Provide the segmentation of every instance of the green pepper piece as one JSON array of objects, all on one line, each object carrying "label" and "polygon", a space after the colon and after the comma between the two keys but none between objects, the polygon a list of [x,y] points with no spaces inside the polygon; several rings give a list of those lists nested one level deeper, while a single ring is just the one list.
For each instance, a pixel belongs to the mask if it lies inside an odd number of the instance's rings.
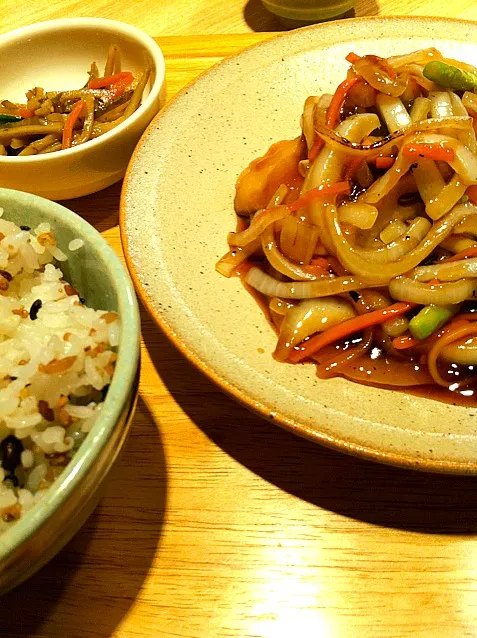
[{"label": "green pepper piece", "polygon": [[438,330],[451,318],[459,311],[460,304],[443,306],[437,305],[429,305],[424,307],[417,315],[413,317],[409,323],[409,329],[412,335],[415,339],[422,340],[426,338]]},{"label": "green pepper piece", "polygon": [[426,64],[423,70],[424,76],[428,79],[443,87],[461,91],[474,91],[477,87],[477,73],[462,70],[458,68],[440,61],[433,61]]},{"label": "green pepper piece", "polygon": [[19,116],[15,115],[4,114],[0,114],[0,123],[4,123],[15,122],[21,121],[23,118]]}]

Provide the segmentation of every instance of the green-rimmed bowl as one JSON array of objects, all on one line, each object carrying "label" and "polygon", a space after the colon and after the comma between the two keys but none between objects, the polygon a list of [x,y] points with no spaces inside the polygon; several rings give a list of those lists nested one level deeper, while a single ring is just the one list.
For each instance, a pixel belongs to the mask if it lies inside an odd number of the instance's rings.
[{"label": "green-rimmed bowl", "polygon": [[[68,254],[67,268],[62,267],[65,277],[82,294],[88,306],[119,312],[121,331],[115,372],[107,394],[104,407],[89,434],[69,464],[37,505],[0,536],[0,594],[14,587],[30,576],[55,555],[79,529],[95,507],[100,497],[100,486],[113,465],[126,438],[136,401],[139,373],[140,320],[136,296],[127,272],[110,246],[92,226],[76,214],[56,203],[30,194],[8,189],[0,189],[0,205],[4,210],[3,218],[33,227],[42,222],[49,222],[54,230],[58,245]],[[74,252],[67,251],[69,242],[77,237],[84,241],[84,247]]]}]

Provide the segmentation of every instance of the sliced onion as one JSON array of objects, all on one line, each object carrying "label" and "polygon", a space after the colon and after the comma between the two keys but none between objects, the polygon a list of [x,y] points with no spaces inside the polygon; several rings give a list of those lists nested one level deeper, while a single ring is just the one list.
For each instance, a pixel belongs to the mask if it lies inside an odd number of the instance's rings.
[{"label": "sliced onion", "polygon": [[458,253],[469,248],[473,248],[476,247],[476,241],[462,235],[452,235],[442,240],[439,247],[454,253]]},{"label": "sliced onion", "polygon": [[378,216],[378,209],[372,205],[360,202],[348,202],[341,205],[338,210],[338,214],[340,222],[349,224],[361,229],[370,229],[374,224]]},{"label": "sliced onion", "polygon": [[319,104],[320,98],[315,96],[309,96],[305,101],[302,117],[301,123],[301,127],[307,144],[308,151],[312,148],[315,136],[314,127],[314,119],[313,117],[315,106]]},{"label": "sliced onion", "polygon": [[254,217],[250,225],[246,230],[236,233],[229,233],[227,239],[230,246],[237,246],[242,247],[259,238],[260,236],[266,228],[277,221],[282,219],[290,214],[290,210],[285,206],[278,206],[258,212]]},{"label": "sliced onion", "polygon": [[353,64],[355,72],[364,79],[375,89],[381,93],[393,96],[401,96],[407,85],[407,76],[403,74],[398,74],[396,78],[390,78],[389,66],[386,60],[377,56],[371,55],[367,55],[362,57]]},{"label": "sliced onion", "polygon": [[447,213],[459,202],[466,191],[467,187],[461,180],[457,172],[446,185],[442,189],[439,194],[426,205],[426,212],[432,220],[439,220],[443,215]]},{"label": "sliced onion", "polygon": [[441,352],[441,356],[446,359],[457,364],[465,366],[473,366],[477,365],[477,336],[473,337],[470,337],[461,339],[444,347]]},{"label": "sliced onion", "polygon": [[376,106],[381,117],[385,122],[390,134],[407,127],[411,124],[411,119],[403,103],[400,98],[386,95],[379,93],[376,97]]},{"label": "sliced onion", "polygon": [[404,301],[426,305],[434,304],[441,305],[455,304],[460,303],[469,298],[471,298],[477,289],[477,281],[470,279],[461,279],[457,281],[437,284],[432,284],[420,282],[405,276],[400,276],[389,281],[389,291],[393,298],[400,301]]},{"label": "sliced onion", "polygon": [[[304,268],[288,259],[278,249],[272,226],[268,226],[263,232],[261,238],[262,249],[268,261],[276,271],[286,276],[296,280],[309,281],[317,280],[317,276],[305,270]],[[316,246],[317,235],[313,228],[314,234],[314,242]],[[314,247],[308,249],[310,256],[312,256]]]},{"label": "sliced onion", "polygon": [[381,241],[385,244],[388,244],[396,240],[401,236],[405,234],[408,228],[404,221],[400,219],[395,219],[388,223],[382,231],[381,230],[380,237]]},{"label": "sliced onion", "polygon": [[233,248],[218,261],[215,268],[219,273],[227,277],[231,277],[236,268],[251,255],[260,249],[261,245],[260,240],[255,240],[243,248],[237,247]]},{"label": "sliced onion", "polygon": [[[431,102],[428,98],[422,97],[417,97],[413,102],[410,113],[410,116],[412,123],[420,122],[421,121],[427,119],[431,108]],[[467,116],[467,112],[465,115]]]},{"label": "sliced onion", "polygon": [[434,92],[430,92],[428,97],[431,101],[431,118],[443,118],[448,117],[454,115],[453,110],[452,104],[449,93],[444,91],[438,91]]},{"label": "sliced onion", "polygon": [[439,195],[445,186],[445,182],[435,162],[431,160],[420,159],[414,169],[413,173],[419,193],[426,207],[427,208]]},{"label": "sliced onion", "polygon": [[333,149],[342,151],[347,155],[360,156],[364,158],[373,157],[382,153],[389,149],[393,146],[406,140],[406,136],[425,131],[431,131],[445,128],[449,128],[461,130],[469,130],[472,125],[472,117],[459,117],[453,116],[446,118],[440,118],[436,119],[432,118],[413,123],[407,128],[396,132],[377,141],[370,144],[362,144],[350,141],[344,136],[320,122],[315,121],[315,132]]},{"label": "sliced onion", "polygon": [[376,180],[364,194],[359,199],[365,203],[374,204],[378,202],[394,188],[403,175],[406,173],[413,162],[412,158],[407,157],[400,153],[392,167],[385,172],[381,177]]},{"label": "sliced onion", "polygon": [[282,316],[286,315],[288,311],[296,305],[295,303],[284,300],[277,297],[273,297],[275,298],[270,299],[269,306],[270,311]]},{"label": "sliced onion", "polygon": [[[343,152],[343,148],[336,149],[330,149],[325,145],[316,158],[308,173],[302,188],[302,193],[305,193],[311,189],[327,181],[335,182],[340,180],[343,172],[345,156]],[[359,142],[369,135],[372,131],[380,126],[380,122],[378,116],[372,113],[364,113],[351,116],[339,124],[336,129],[336,134],[341,139],[346,139],[352,142]],[[315,126],[325,126],[320,123],[315,121]]]},{"label": "sliced onion", "polygon": [[388,57],[387,62],[395,69],[397,70],[404,66],[411,64],[425,65],[428,62],[435,60],[442,60],[443,57],[439,50],[433,47],[428,48],[415,51],[406,54]]},{"label": "sliced onion", "polygon": [[[473,128],[468,131],[463,131],[457,132],[456,137],[471,150],[471,152],[475,154],[477,150],[477,145],[475,132]],[[453,115],[458,116],[464,116],[469,115],[460,97],[454,92],[450,92],[450,97],[452,105],[453,111]]]},{"label": "sliced onion", "polygon": [[477,184],[477,157],[463,144],[454,138],[439,134],[433,133],[422,133],[407,141],[413,143],[435,144],[444,146],[453,149],[456,157],[448,163],[455,172],[459,174],[463,182],[468,185]]},{"label": "sliced onion", "polygon": [[370,287],[370,283],[359,278],[349,276],[337,277],[310,282],[306,281],[294,282],[283,282],[276,279],[265,273],[259,267],[252,267],[245,276],[245,282],[253,288],[265,295],[271,297],[281,297],[287,299],[306,299],[323,297],[340,294],[344,292]]},{"label": "sliced onion", "polygon": [[[369,280],[377,284],[387,284],[391,278],[396,277],[411,270],[421,262],[446,238],[451,234],[453,227],[472,211],[477,213],[477,207],[472,204],[466,204],[457,206],[439,221],[435,223],[427,235],[417,246],[395,262],[382,263],[378,264],[370,262],[369,253],[351,244],[340,226],[336,208],[330,208],[326,217],[327,226],[334,248],[335,254],[346,269],[355,275]],[[386,250],[386,246],[379,250]]]},{"label": "sliced onion", "polygon": [[281,325],[279,337],[274,355],[279,361],[285,361],[295,345],[300,343],[306,338],[356,316],[356,313],[351,304],[342,299],[334,297],[327,297],[320,299],[309,299],[303,301],[288,311]]},{"label": "sliced onion", "polygon": [[436,278],[442,282],[455,281],[463,278],[470,277],[474,278],[477,277],[477,258],[472,258],[449,262],[444,262],[427,266],[418,267],[413,270],[412,275],[414,279],[425,282]]},{"label": "sliced onion", "polygon": [[469,234],[477,238],[477,216],[471,216],[473,217],[466,218],[461,222],[455,226],[453,230],[453,234]]}]

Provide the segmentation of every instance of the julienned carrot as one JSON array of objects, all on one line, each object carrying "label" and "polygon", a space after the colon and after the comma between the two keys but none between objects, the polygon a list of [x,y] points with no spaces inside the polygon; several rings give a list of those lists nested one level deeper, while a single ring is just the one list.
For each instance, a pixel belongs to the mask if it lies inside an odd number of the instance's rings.
[{"label": "julienned carrot", "polygon": [[440,144],[422,143],[412,143],[404,146],[402,150],[403,155],[410,158],[416,159],[423,158],[436,161],[452,162],[455,158],[455,152],[452,148],[441,146]]},{"label": "julienned carrot", "polygon": [[364,329],[368,328],[404,314],[415,307],[417,304],[406,302],[399,302],[385,308],[360,315],[335,326],[319,334],[300,344],[299,349],[293,350],[290,354],[288,360],[293,363],[299,362],[313,355],[318,351],[328,345]]},{"label": "julienned carrot", "polygon": [[288,207],[291,211],[295,211],[305,207],[318,198],[342,194],[350,194],[350,185],[348,181],[341,181],[343,182],[326,183],[312,189],[290,204]]},{"label": "julienned carrot", "polygon": [[34,110],[26,108],[19,108],[18,111],[18,115],[23,118],[26,118],[33,117],[35,114]]},{"label": "julienned carrot", "polygon": [[129,72],[123,72],[112,75],[98,78],[90,79],[88,83],[88,88],[95,89],[104,88],[120,82],[126,84],[131,84],[134,79],[133,73]]},{"label": "julienned carrot", "polygon": [[350,88],[360,81],[361,81],[361,77],[357,75],[353,75],[345,80],[337,87],[327,111],[325,121],[327,126],[334,128],[339,120],[340,112],[344,101]]},{"label": "julienned carrot", "polygon": [[417,340],[410,336],[406,335],[397,337],[392,340],[392,346],[397,350],[402,350],[407,349],[413,347],[422,343],[422,341]]},{"label": "julienned carrot", "polygon": [[361,59],[361,57],[353,52],[350,52],[345,58],[349,63],[353,64],[359,60]]},{"label": "julienned carrot", "polygon": [[477,203],[477,185],[472,185],[474,186],[469,186],[466,191],[466,193],[469,198],[473,203]]},{"label": "julienned carrot", "polygon": [[383,170],[387,170],[392,167],[395,162],[395,158],[388,156],[378,156],[375,161],[375,162],[376,169]]},{"label": "julienned carrot", "polygon": [[476,245],[468,248],[446,259],[445,262],[450,262],[457,261],[465,259],[477,257],[477,243]]},{"label": "julienned carrot", "polygon": [[308,161],[313,162],[324,145],[324,141],[317,135],[316,136],[313,144],[308,154]]},{"label": "julienned carrot", "polygon": [[64,150],[70,148],[72,143],[73,130],[75,125],[83,110],[86,106],[86,102],[84,100],[80,99],[74,106],[72,110],[68,116],[65,123],[62,136],[62,149]]}]

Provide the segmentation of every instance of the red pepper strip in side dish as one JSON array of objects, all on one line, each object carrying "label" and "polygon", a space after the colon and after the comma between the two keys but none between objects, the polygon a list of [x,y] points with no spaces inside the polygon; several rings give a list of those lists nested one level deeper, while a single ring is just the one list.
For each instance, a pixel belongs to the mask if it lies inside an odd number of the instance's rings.
[{"label": "red pepper strip in side dish", "polygon": [[399,302],[383,309],[372,311],[345,321],[323,332],[318,334],[301,344],[298,349],[293,350],[288,357],[288,361],[292,363],[297,363],[315,354],[321,349],[332,343],[364,329],[384,322],[390,319],[395,318],[405,313],[414,308],[418,304],[406,302]]},{"label": "red pepper strip in side dish", "polygon": [[23,118],[25,119],[31,117],[33,117],[35,114],[34,110],[25,108],[19,108],[18,111],[18,115]]},{"label": "red pepper strip in side dish", "polygon": [[325,122],[330,128],[334,128],[338,122],[341,108],[349,90],[353,86],[363,79],[357,75],[353,75],[342,82],[338,87],[327,110]]},{"label": "red pepper strip in side dish", "polygon": [[83,110],[86,106],[86,102],[84,100],[80,99],[74,106],[67,118],[65,124],[63,131],[62,140],[62,149],[64,150],[70,148],[72,143],[73,130],[75,125]]},{"label": "red pepper strip in side dish", "polygon": [[114,75],[104,77],[96,78],[91,79],[88,83],[88,88],[93,89],[97,89],[102,88],[121,82],[125,84],[131,84],[134,79],[133,73],[129,72],[122,72]]},{"label": "red pepper strip in side dish", "polygon": [[351,191],[349,181],[342,181],[344,182],[326,183],[312,189],[287,206],[292,211],[298,210],[306,206],[318,198],[342,194],[349,194]]},{"label": "red pepper strip in side dish", "polygon": [[354,64],[355,63],[362,58],[359,56],[353,52],[350,52],[345,58],[350,64]]},{"label": "red pepper strip in side dish", "polygon": [[377,169],[383,170],[387,170],[392,167],[395,162],[395,158],[388,156],[378,156],[375,161],[375,165]]},{"label": "red pepper strip in side dish", "polygon": [[403,147],[402,152],[405,157],[416,159],[423,158],[436,161],[452,162],[455,158],[455,153],[452,148],[444,147],[438,144],[418,143],[411,143]]}]

